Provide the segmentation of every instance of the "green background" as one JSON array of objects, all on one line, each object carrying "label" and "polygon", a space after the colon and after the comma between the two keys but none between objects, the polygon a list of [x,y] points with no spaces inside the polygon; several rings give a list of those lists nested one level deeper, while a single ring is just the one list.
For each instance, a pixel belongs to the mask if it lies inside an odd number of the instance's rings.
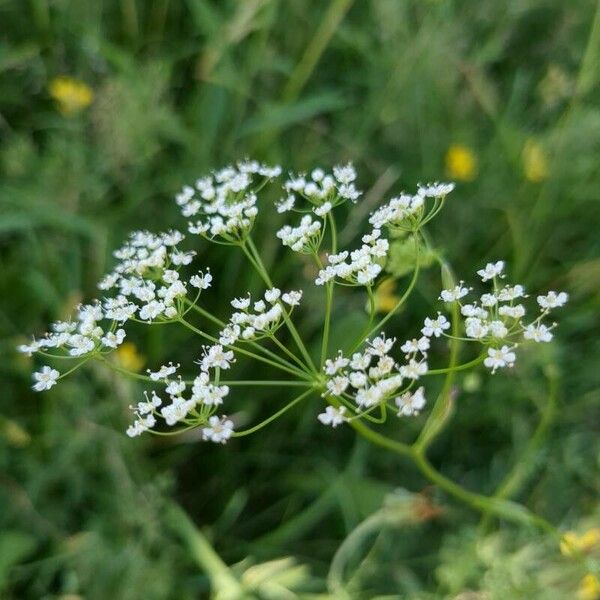
[{"label": "green background", "polygon": [[[259,433],[221,447],[199,443],[195,437],[129,440],[123,433],[141,389],[100,368],[88,369],[42,395],[29,391],[32,360],[14,353],[15,346],[71,311],[80,300],[98,296],[94,284],[111,265],[110,251],[133,229],[161,230],[182,224],[172,199],[178,189],[211,169],[250,155],[298,171],[353,160],[366,196],[346,221],[346,244],[359,232],[357,219],[390,196],[421,181],[447,178],[445,156],[452,143],[469,146],[479,164],[473,181],[461,182],[429,232],[461,278],[467,279],[488,260],[506,258],[511,278],[532,290],[565,289],[572,301],[560,314],[555,343],[524,352],[513,372],[492,376],[482,370],[458,380],[458,408],[449,427],[432,448],[431,461],[467,488],[491,494],[515,464],[522,465],[514,497],[561,528],[585,531],[598,521],[598,370],[600,130],[600,5],[590,0],[496,0],[250,1],[0,1],[0,6],[0,372],[0,595],[4,598],[122,599],[203,598],[344,598],[571,598],[589,567],[560,556],[556,543],[533,530],[495,521],[481,523],[479,516],[429,485],[410,464],[356,438],[351,429],[330,431],[316,424],[317,402],[294,411]],[[261,289],[238,255],[201,245],[197,264],[210,265],[216,280],[205,305],[222,317],[239,289]],[[173,359],[189,364],[200,354],[185,332],[146,327],[129,335],[149,367]],[[258,238],[279,285],[307,287],[306,269],[272,235],[283,217],[263,211]],[[433,267],[420,280],[414,302],[393,323],[388,333],[411,337],[439,291],[439,275]],[[65,115],[48,91],[57,76],[69,76],[86,83],[94,93],[90,107]],[[234,391],[229,402],[253,421],[268,416],[281,394]],[[364,317],[363,297],[343,293],[334,318],[333,341]],[[523,148],[533,141],[543,149],[548,175],[536,182],[524,176]],[[308,294],[300,324],[309,338],[319,322],[320,295]],[[391,423],[387,433],[411,440],[424,420]]]}]

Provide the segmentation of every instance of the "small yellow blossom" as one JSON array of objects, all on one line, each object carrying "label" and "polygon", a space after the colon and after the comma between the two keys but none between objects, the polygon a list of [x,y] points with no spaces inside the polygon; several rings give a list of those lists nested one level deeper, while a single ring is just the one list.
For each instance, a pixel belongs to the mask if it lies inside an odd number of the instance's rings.
[{"label": "small yellow blossom", "polygon": [[93,90],[85,83],[76,79],[64,76],[53,78],[49,85],[49,94],[57,103],[59,111],[65,115],[72,115],[77,113],[84,109],[91,104],[94,98]]},{"label": "small yellow blossom", "polygon": [[144,357],[139,354],[135,345],[130,342],[125,342],[119,346],[115,353],[116,358],[119,365],[128,370],[136,372],[140,371],[145,363]]},{"label": "small yellow blossom", "polygon": [[548,163],[547,158],[542,146],[531,138],[525,144],[522,154],[523,170],[526,179],[534,183],[538,183],[547,178],[549,174],[548,169]]},{"label": "small yellow blossom", "polygon": [[581,600],[600,600],[600,582],[597,577],[590,573],[588,573],[581,581],[577,593],[577,597]]},{"label": "small yellow blossom", "polygon": [[448,149],[446,156],[446,171],[451,178],[462,181],[472,181],[477,176],[477,159],[473,151],[467,146],[460,144],[452,144]]},{"label": "small yellow blossom", "polygon": [[379,285],[375,293],[375,304],[377,312],[388,313],[395,307],[399,300],[399,297],[394,293],[396,288],[396,282],[393,278],[388,278]]},{"label": "small yellow blossom", "polygon": [[600,528],[594,528],[590,529],[580,536],[576,533],[571,531],[565,533],[561,541],[560,546],[561,553],[566,556],[570,556],[577,552],[588,552],[600,544]]}]

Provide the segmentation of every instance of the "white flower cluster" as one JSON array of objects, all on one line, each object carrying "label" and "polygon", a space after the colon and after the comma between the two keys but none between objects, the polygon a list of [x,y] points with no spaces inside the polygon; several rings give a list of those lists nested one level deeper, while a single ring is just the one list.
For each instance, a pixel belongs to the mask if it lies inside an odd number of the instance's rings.
[{"label": "white flower cluster", "polygon": [[[441,292],[440,299],[448,303],[459,302],[461,314],[464,318],[464,330],[468,339],[479,341],[489,348],[483,363],[494,372],[499,368],[512,367],[516,359],[515,349],[520,338],[537,342],[551,342],[553,335],[551,331],[556,324],[546,325],[541,321],[549,314],[550,310],[564,305],[569,298],[565,292],[558,293],[553,291],[544,296],[538,296],[537,300],[540,308],[540,314],[530,323],[525,322],[526,309],[519,299],[527,298],[523,285],[499,285],[504,276],[505,261],[498,261],[488,264],[477,272],[483,282],[492,281],[493,291],[481,294],[478,299],[467,303],[463,300],[473,289],[465,287],[463,281],[453,288]],[[448,335],[444,333],[451,326],[446,317],[438,313],[436,319],[426,318],[422,332],[426,337]]]},{"label": "white flower cluster", "polygon": [[[372,226],[380,229],[385,226],[395,229],[414,231],[434,217],[442,209],[444,198],[455,188],[453,183],[434,183],[423,186],[419,186],[416,194],[403,194],[393,198],[386,204],[375,211],[371,216],[369,220]],[[427,199],[434,199],[433,206],[428,210]]]},{"label": "white flower cluster", "polygon": [[388,338],[383,334],[368,342],[364,352],[355,352],[350,359],[339,352],[336,357],[325,362],[324,370],[327,377],[325,395],[334,397],[343,404],[340,408],[329,407],[317,417],[323,424],[335,426],[351,417],[346,417],[346,410],[353,410],[357,416],[393,399],[398,411],[398,416],[416,415],[425,406],[425,399],[422,388],[411,391],[415,381],[427,373],[428,367],[426,359],[429,346],[429,339],[425,337],[406,341],[401,347],[406,359],[405,363],[400,366],[389,354],[396,340]]},{"label": "white flower cluster", "polygon": [[322,285],[337,278],[350,285],[365,286],[370,286],[380,273],[389,249],[389,243],[387,239],[381,237],[380,229],[374,229],[371,233],[362,237],[363,246],[351,252],[345,251],[328,256],[328,264],[324,269],[320,270],[315,281],[315,285]]},{"label": "white flower cluster", "polygon": [[188,393],[188,384],[179,377],[174,377],[180,365],[163,365],[157,372],[147,371],[151,380],[164,384],[164,392],[170,400],[169,404],[164,405],[161,397],[152,389],[150,397],[145,393],[145,400],[130,408],[134,411],[136,418],[134,422],[127,430],[127,436],[135,437],[153,428],[161,417],[167,426],[174,426],[180,423],[189,426],[205,425],[202,430],[203,439],[224,444],[233,434],[233,424],[226,416],[220,417],[213,414],[229,392],[229,386],[219,385],[217,381],[211,381],[211,370],[218,372],[229,369],[234,359],[233,351],[225,350],[220,344],[204,347],[204,354],[200,361],[200,373],[192,382]]},{"label": "white flower cluster", "polygon": [[263,298],[253,303],[250,295],[232,300],[231,305],[238,311],[233,313],[225,328],[219,334],[219,342],[224,345],[230,346],[241,340],[251,341],[274,335],[281,325],[283,317],[291,315],[294,307],[298,306],[302,297],[302,291],[290,291],[282,294],[280,289],[273,288],[266,291]]},{"label": "white flower cluster", "polygon": [[[181,279],[180,268],[191,263],[195,252],[181,252],[176,246],[185,238],[179,231],[156,234],[143,231],[131,233],[129,240],[113,254],[119,260],[112,272],[105,276],[97,286],[104,291],[114,290],[115,295],[105,297],[102,302],[96,300],[92,303],[79,306],[75,321],[60,321],[52,325],[52,330],[41,338],[19,346],[18,350],[30,356],[36,352],[49,356],[68,356],[76,358],[109,353],[123,343],[127,332],[121,327],[127,320],[150,321],[168,321],[179,315],[184,309],[182,302],[187,295],[189,286],[198,289],[197,294],[211,286],[212,276],[209,270],[193,275],[187,282]],[[34,374],[34,390],[40,391],[51,388],[54,383],[50,379],[44,387],[38,378],[43,372]]]},{"label": "white flower cluster", "polygon": [[[293,210],[300,212],[313,211],[318,217],[323,217],[333,208],[349,200],[355,203],[363,193],[355,187],[356,172],[351,163],[334,167],[332,173],[327,173],[321,168],[315,168],[309,176],[303,174],[293,175],[284,183],[284,189],[287,195],[278,202],[276,206],[279,214]],[[308,208],[304,208],[298,204],[299,198],[306,201]]]},{"label": "white flower cluster", "polygon": [[[220,238],[224,243],[238,243],[244,239],[252,228],[258,212],[256,194],[261,184],[280,175],[282,169],[278,166],[271,167],[255,161],[244,161],[226,167],[196,181],[195,186],[185,186],[175,199],[184,217],[191,218],[200,215],[201,219],[189,223],[188,229],[190,233],[201,235],[210,239]],[[261,179],[260,183],[255,182],[256,177]]]},{"label": "white flower cluster", "polygon": [[307,214],[302,217],[300,223],[297,227],[292,227],[288,225],[283,226],[277,233],[277,237],[281,240],[283,245],[290,247],[293,251],[306,254],[317,254],[323,237],[323,229],[320,221]]}]

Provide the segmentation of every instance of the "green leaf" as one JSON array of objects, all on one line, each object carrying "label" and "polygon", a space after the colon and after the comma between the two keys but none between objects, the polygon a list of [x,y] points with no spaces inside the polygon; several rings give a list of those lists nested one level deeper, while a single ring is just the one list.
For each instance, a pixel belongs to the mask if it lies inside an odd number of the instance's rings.
[{"label": "green leaf", "polygon": [[[387,272],[396,277],[402,277],[415,269],[417,260],[415,249],[415,245],[412,239],[404,238],[391,242],[389,256],[385,269]],[[419,251],[419,264],[421,269],[430,267],[434,261],[434,252],[429,249],[421,247]]]},{"label": "green leaf", "polygon": [[32,552],[36,546],[36,540],[32,535],[16,530],[9,530],[3,532],[0,538],[0,591],[4,589],[7,584],[10,570]]}]

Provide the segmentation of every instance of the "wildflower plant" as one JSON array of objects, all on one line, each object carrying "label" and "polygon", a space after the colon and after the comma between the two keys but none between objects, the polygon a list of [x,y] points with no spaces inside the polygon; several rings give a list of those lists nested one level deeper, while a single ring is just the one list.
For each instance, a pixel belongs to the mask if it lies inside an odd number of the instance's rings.
[{"label": "wildflower plant", "polygon": [[[356,171],[351,164],[334,167],[330,173],[318,167],[309,174],[291,174],[279,185],[282,169],[247,160],[214,172],[185,187],[174,197],[187,231],[136,232],[115,252],[116,266],[99,282],[102,298],[80,306],[74,320],[54,323],[50,332],[19,347],[19,351],[50,361],[34,374],[33,390],[46,391],[91,360],[148,385],[142,399],[132,406],[133,420],[126,433],[133,438],[145,433],[170,435],[197,428],[204,440],[221,444],[264,428],[299,403],[311,400],[316,422],[331,427],[350,426],[373,443],[412,459],[424,475],[454,496],[477,509],[554,530],[548,522],[513,503],[467,491],[435,470],[426,457],[426,450],[447,422],[453,400],[453,375],[481,365],[493,374],[513,367],[523,344],[550,343],[556,325],[549,317],[568,300],[565,292],[550,291],[531,300],[520,283],[508,283],[505,262],[499,259],[476,270],[478,281],[471,286],[456,279],[446,261],[432,249],[424,228],[442,210],[455,186],[449,182],[420,185],[414,194],[404,192],[374,210],[358,243],[347,249],[338,247],[336,212],[361,200]],[[253,228],[262,211],[269,211],[258,198],[266,186],[281,186],[280,198],[271,209],[291,217],[275,234],[287,251],[310,257],[317,275],[309,284],[324,289],[324,307],[318,356],[313,355],[295,323],[303,298],[303,289],[280,289],[273,280],[253,239]],[[109,356],[124,343],[130,323],[151,326],[173,325],[186,328],[198,338],[196,366],[158,365],[143,374],[131,371]],[[231,310],[223,319],[202,306],[214,280],[209,266],[197,260],[197,248],[212,244],[224,245],[242,253],[265,285],[258,297],[242,289],[230,302]],[[420,274],[419,254],[425,252],[434,255],[442,268],[444,287],[439,293],[439,309],[409,330],[401,341],[386,334],[385,326],[411,298]],[[407,235],[414,247],[414,267],[407,286],[390,310],[377,322],[376,294],[390,249],[389,236]],[[331,348],[330,335],[335,289],[354,288],[368,300],[369,314],[364,330],[343,349]],[[299,390],[263,421],[247,429],[238,428],[233,388],[257,386]],[[411,445],[385,436],[373,427],[391,418],[401,421],[421,414],[426,416],[421,433]],[[264,380],[238,380],[228,376],[237,360],[256,361],[281,376]],[[445,379],[436,401],[428,404],[427,379],[442,375]],[[479,349],[477,358],[459,363],[459,343],[467,342]],[[446,339],[450,347],[449,363],[439,368],[434,354]],[[287,344],[281,339],[284,330],[294,343]]]}]

